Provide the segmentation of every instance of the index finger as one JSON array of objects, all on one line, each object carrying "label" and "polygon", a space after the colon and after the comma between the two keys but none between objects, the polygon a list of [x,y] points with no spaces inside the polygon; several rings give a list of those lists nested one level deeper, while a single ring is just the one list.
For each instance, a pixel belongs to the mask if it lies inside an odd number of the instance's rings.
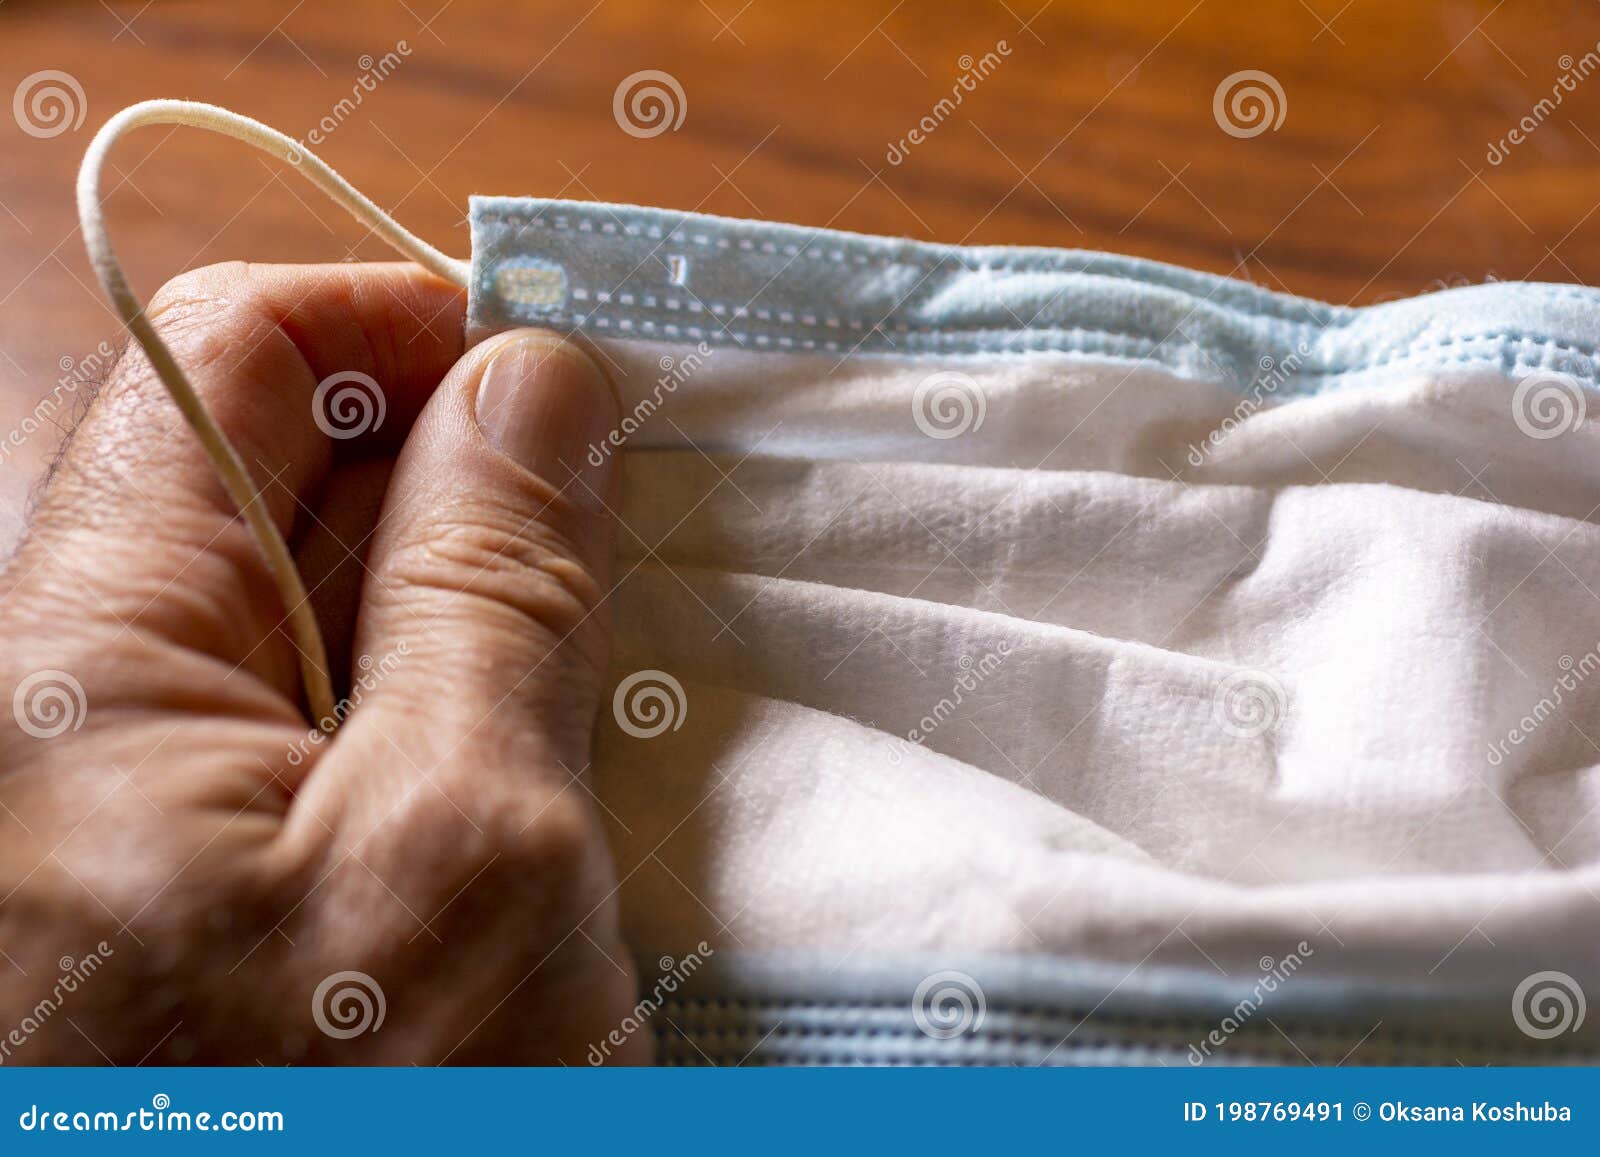
[{"label": "index finger", "polygon": [[[422,404],[463,349],[463,291],[409,264],[282,266],[231,263],[184,274],[158,292],[147,313],[262,492],[275,523],[287,537],[306,522],[330,467],[340,457],[381,451],[401,442]],[[179,642],[253,665],[292,695],[296,683],[292,651],[258,646],[283,615],[264,567],[212,465],[140,349],[129,349],[69,440],[44,491],[13,570],[20,595],[42,595],[55,613],[149,625]]]}]

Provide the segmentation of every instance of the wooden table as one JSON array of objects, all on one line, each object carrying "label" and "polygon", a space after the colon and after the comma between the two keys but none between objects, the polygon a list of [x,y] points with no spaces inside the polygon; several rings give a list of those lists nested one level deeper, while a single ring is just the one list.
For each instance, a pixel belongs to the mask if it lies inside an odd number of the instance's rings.
[{"label": "wooden table", "polygon": [[[799,1],[761,0],[436,0],[0,3],[0,98],[43,69],[67,72],[81,88],[82,125],[0,119],[0,430],[18,431],[72,360],[118,334],[86,267],[71,199],[74,171],[93,129],[115,110],[142,97],[180,96],[227,104],[303,138],[322,125],[321,153],[406,224],[451,252],[468,252],[463,206],[470,192],[534,193],[651,204],[949,241],[1103,248],[1176,262],[1338,302],[1368,303],[1486,278],[1594,281],[1600,266],[1600,15],[1591,3],[1442,0],[1178,0]],[[136,283],[148,291],[184,267],[233,258],[294,262],[387,257],[385,250],[289,172],[238,145],[192,131],[153,129],[118,148],[109,209],[114,239]],[[612,101],[623,78],[648,68],[669,73],[684,93],[678,129],[643,138],[619,128]],[[0,540],[15,532],[27,483],[54,446],[57,416],[0,463]],[[1269,74],[1272,128],[1215,109],[1219,84],[1245,69]],[[1524,117],[1535,127],[1519,142],[1507,136]],[[925,117],[932,126],[918,143],[907,136]]]}]

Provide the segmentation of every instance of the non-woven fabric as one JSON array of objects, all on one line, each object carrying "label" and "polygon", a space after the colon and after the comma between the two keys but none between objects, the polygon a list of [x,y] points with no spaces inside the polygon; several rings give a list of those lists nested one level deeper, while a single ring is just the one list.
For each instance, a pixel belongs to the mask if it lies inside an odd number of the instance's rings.
[{"label": "non-woven fabric", "polygon": [[471,324],[477,336],[515,324],[553,324],[592,343],[618,385],[625,420],[614,438],[587,451],[623,458],[613,698],[602,711],[595,760],[583,781],[609,825],[630,939],[642,953],[681,953],[692,945],[850,960],[897,954],[1058,957],[1106,965],[1174,964],[1232,976],[1293,955],[1326,981],[1467,984],[1507,994],[1530,973],[1555,969],[1600,992],[1600,461],[1592,422],[1600,293],[1562,286],[1491,285],[1350,311],[1128,258],[1034,250],[962,250],[660,211],[530,200],[475,199]]}]

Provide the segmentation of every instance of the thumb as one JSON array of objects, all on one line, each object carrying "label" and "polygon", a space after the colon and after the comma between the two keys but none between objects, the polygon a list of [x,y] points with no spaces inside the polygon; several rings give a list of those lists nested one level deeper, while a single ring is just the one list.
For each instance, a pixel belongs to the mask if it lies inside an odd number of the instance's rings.
[{"label": "thumb", "polygon": [[[418,420],[396,465],[371,550],[356,634],[356,653],[382,673],[363,714],[387,736],[405,735],[414,759],[545,769],[564,780],[584,768],[610,647],[605,604],[610,585],[618,472],[614,455],[600,451],[619,421],[616,396],[602,371],[582,348],[544,331],[522,330],[501,335],[474,348],[451,369]],[[398,653],[405,658],[386,664],[380,658]]]},{"label": "thumb", "polygon": [[[288,817],[289,847],[342,853],[310,888],[321,893],[311,917],[330,961],[353,959],[381,973],[408,1007],[411,1030],[450,1046],[443,1059],[575,1060],[624,1016],[637,998],[620,931],[615,876],[599,821],[580,792],[607,659],[608,635],[603,616],[610,581],[616,458],[598,451],[618,424],[618,406],[606,378],[582,350],[550,334],[522,331],[499,336],[470,352],[450,370],[417,419],[395,465],[370,553],[355,632],[360,705],[309,774]],[[638,1033],[624,1059],[648,1058],[648,1038]]]}]

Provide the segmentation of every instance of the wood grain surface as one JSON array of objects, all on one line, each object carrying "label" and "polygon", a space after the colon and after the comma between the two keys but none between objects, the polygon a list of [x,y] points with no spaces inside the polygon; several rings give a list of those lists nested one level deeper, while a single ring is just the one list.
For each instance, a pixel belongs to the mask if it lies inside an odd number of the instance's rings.
[{"label": "wood grain surface", "polygon": [[[120,107],[142,98],[179,96],[229,105],[304,139],[318,129],[321,154],[406,224],[445,249],[466,255],[465,199],[472,192],[557,195],[640,203],[962,243],[1011,243],[1107,249],[1175,262],[1333,301],[1364,304],[1487,278],[1593,282],[1600,270],[1600,9],[1590,0],[1286,0],[1282,2],[953,0],[679,0],[393,0],[202,3],[0,0],[0,96],[14,97],[0,133],[0,539],[16,532],[28,482],[52,451],[63,415],[33,413],[66,370],[120,332],[87,271],[71,199],[74,170],[95,127]],[[147,292],[184,268],[229,259],[275,262],[387,258],[385,249],[286,170],[236,144],[189,130],[148,129],[117,149],[108,211],[114,239],[136,284]],[[619,85],[641,69],[667,72],[682,90],[682,125],[650,137],[625,132],[613,110]],[[1230,114],[1225,80],[1247,70],[1268,75],[1271,126]],[[33,95],[69,74],[67,120]]]}]

